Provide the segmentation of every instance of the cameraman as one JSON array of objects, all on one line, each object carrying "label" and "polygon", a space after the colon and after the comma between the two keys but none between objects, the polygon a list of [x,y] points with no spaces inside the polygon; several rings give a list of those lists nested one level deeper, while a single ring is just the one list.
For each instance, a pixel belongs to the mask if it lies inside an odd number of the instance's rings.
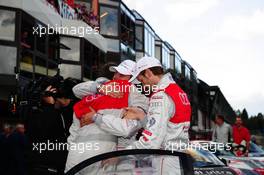
[{"label": "cameraman", "polygon": [[[67,147],[64,146],[59,148],[55,146],[61,144],[65,145],[67,143],[66,140],[68,136],[69,128],[72,122],[72,107],[75,102],[71,89],[75,85],[75,81],[73,79],[59,80],[56,76],[43,82],[41,89],[45,92],[42,93],[41,104],[37,110],[33,110],[31,114],[28,118],[27,127],[27,133],[32,143],[31,168],[30,167],[31,173],[29,174],[36,174],[40,173],[49,174],[63,174],[64,167],[67,156]],[[37,148],[33,149],[33,145],[41,145],[47,149],[41,151]],[[52,147],[48,146],[52,143]]]},{"label": "cameraman", "polygon": [[72,78],[68,78],[63,81],[63,83],[55,90],[57,90],[55,98],[55,108],[59,110],[61,118],[62,118],[64,129],[64,134],[66,138],[67,139],[70,134],[69,131],[69,129],[72,123],[73,117],[72,119],[73,110],[73,106],[78,100],[73,93],[72,88],[76,85],[80,83],[80,81]]}]

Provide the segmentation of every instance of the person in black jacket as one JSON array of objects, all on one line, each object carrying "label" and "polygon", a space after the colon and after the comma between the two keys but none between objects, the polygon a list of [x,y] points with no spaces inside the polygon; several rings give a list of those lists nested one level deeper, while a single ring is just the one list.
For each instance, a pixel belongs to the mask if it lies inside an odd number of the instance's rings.
[{"label": "person in black jacket", "polygon": [[7,159],[9,163],[9,175],[25,175],[27,174],[26,169],[26,152],[28,145],[28,141],[26,136],[25,135],[25,131],[24,124],[20,123],[16,124],[16,129],[7,137],[8,153],[8,159]]},{"label": "person in black jacket", "polygon": [[3,130],[0,134],[0,165],[0,173],[1,175],[5,175],[10,174],[10,166],[8,161],[9,159],[9,154],[10,154],[8,142],[8,138],[11,133],[12,133],[12,129],[11,125],[7,124],[4,124],[3,126]]},{"label": "person in black jacket", "polygon": [[[71,79],[66,79],[66,80],[58,82],[58,84],[51,84],[45,83],[45,90],[44,94],[41,99],[41,104],[39,108],[32,110],[31,114],[28,116],[27,123],[27,133],[30,139],[32,146],[31,158],[30,163],[31,174],[41,174],[42,171],[45,174],[63,174],[63,172],[67,156],[67,147],[58,147],[59,144],[67,145],[67,138],[69,134],[69,128],[72,123],[73,106],[76,100],[73,97],[72,88],[75,84],[75,81]],[[46,147],[46,150],[41,151],[35,147],[36,145],[40,146],[42,144],[42,148]],[[44,89],[43,87],[40,89]]]},{"label": "person in black jacket", "polygon": [[[48,150],[48,144],[62,143],[66,142],[66,137],[64,133],[63,121],[62,121],[59,110],[54,107],[55,102],[54,98],[50,96],[51,97],[42,97],[41,105],[39,108],[32,110],[31,114],[27,117],[27,134],[30,140],[32,149],[31,148],[30,160],[30,164],[29,162],[31,173],[29,174],[38,174],[42,172],[45,174],[57,174],[63,174],[59,173],[63,168],[63,164],[60,163],[63,158],[61,152],[57,150]],[[41,146],[43,150],[39,151]],[[39,146],[36,148],[35,146]]]},{"label": "person in black jacket", "polygon": [[73,93],[72,88],[79,83],[80,83],[80,81],[72,78],[68,78],[63,81],[63,83],[57,88],[56,88],[55,107],[55,108],[59,109],[61,117],[62,117],[64,124],[65,135],[67,138],[70,134],[69,133],[69,129],[72,123],[73,106],[78,100]]}]

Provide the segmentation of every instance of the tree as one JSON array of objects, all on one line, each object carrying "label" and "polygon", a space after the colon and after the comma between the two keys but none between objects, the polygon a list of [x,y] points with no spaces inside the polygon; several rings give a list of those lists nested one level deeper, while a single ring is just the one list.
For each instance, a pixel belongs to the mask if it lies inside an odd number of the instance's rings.
[{"label": "tree", "polygon": [[262,113],[258,113],[257,117],[261,119],[264,119],[264,117]]},{"label": "tree", "polygon": [[248,128],[249,129],[251,130],[251,133],[258,134],[256,133],[260,133],[264,134],[264,128],[263,130],[264,122],[264,117],[262,113],[258,113],[258,115],[251,116],[245,124]]},{"label": "tree", "polygon": [[264,129],[263,131],[264,123],[264,117],[262,113],[258,113],[257,118],[256,116],[257,120],[257,124],[259,131],[263,133]]},{"label": "tree", "polygon": [[246,109],[244,108],[241,114],[241,117],[244,122],[247,122],[248,120],[248,114]]},{"label": "tree", "polygon": [[239,116],[241,115],[241,111],[239,109],[235,111],[236,115]]}]

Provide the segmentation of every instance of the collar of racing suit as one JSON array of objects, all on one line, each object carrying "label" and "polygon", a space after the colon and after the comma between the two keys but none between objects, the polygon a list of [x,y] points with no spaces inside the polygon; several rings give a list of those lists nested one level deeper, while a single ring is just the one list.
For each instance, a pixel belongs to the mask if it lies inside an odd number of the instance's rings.
[{"label": "collar of racing suit", "polygon": [[161,79],[157,85],[158,89],[162,89],[166,88],[169,84],[174,83],[176,82],[174,81],[171,74],[169,73],[165,74],[164,74]]},{"label": "collar of racing suit", "polygon": [[155,92],[152,93],[151,96],[158,92],[163,90],[167,87],[172,83],[176,83],[173,79],[170,73],[165,73],[167,74],[164,74],[159,82],[154,89],[155,89]]}]

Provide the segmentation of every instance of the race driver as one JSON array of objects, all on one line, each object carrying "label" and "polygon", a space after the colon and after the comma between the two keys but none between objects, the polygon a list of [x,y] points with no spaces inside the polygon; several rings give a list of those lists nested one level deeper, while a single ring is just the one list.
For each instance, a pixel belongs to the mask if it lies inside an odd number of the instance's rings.
[{"label": "race driver", "polygon": [[[136,69],[133,76],[130,81],[134,80],[136,77],[144,86],[146,85],[150,86],[153,92],[150,98],[149,107],[147,115],[148,122],[139,140],[131,144],[127,149],[160,149],[173,150],[179,149],[182,144],[186,144],[189,140],[188,129],[189,131],[191,112],[191,106],[186,93],[175,83],[170,73],[164,74],[160,61],[153,57],[142,57],[136,64]],[[173,158],[162,158],[157,161],[155,166],[157,174],[178,174],[176,172],[179,167]],[[137,119],[141,119],[145,117],[145,114],[141,111],[135,108],[128,108],[124,118]]]},{"label": "race driver", "polygon": [[[89,125],[81,126],[79,121],[75,116],[73,119],[73,123],[70,129],[70,136],[67,141],[71,144],[82,143],[86,144],[91,143],[91,149],[87,150],[75,150],[70,148],[67,161],[65,171],[66,172],[74,166],[84,160],[99,154],[112,151],[116,149],[117,141],[117,136],[128,137],[134,134],[138,129],[142,127],[143,123],[136,120],[125,119],[121,119],[122,115],[122,109],[105,109],[103,110],[99,110],[97,114],[96,113],[97,118],[96,122],[92,124],[88,122]],[[82,83],[74,87],[73,91],[77,97],[82,98],[83,96],[90,95],[97,93],[98,86],[108,80],[100,78],[96,81],[90,81]],[[111,70],[115,72],[113,79],[116,80],[129,80],[132,74],[132,70],[134,67],[134,62],[130,60],[124,60],[119,66],[115,67],[111,67]],[[148,105],[148,101],[146,97],[138,92],[136,88],[135,89],[133,84],[129,92],[128,102],[128,106],[139,107],[143,111],[147,111]],[[89,169],[85,169],[82,173],[98,174],[99,172],[100,165],[97,167],[93,167]],[[102,86],[100,89],[100,93],[103,93],[104,88]],[[88,114],[92,116],[96,114],[92,112]]]}]

